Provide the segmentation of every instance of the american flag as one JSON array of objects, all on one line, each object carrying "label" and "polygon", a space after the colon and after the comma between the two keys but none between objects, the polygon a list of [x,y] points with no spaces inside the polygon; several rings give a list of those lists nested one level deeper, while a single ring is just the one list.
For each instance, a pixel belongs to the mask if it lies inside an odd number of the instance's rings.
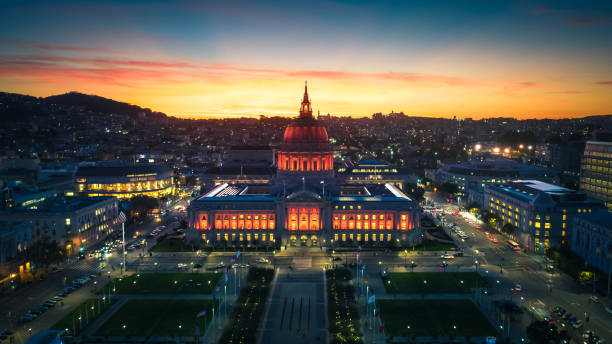
[{"label": "american flag", "polygon": [[125,223],[127,219],[125,214],[121,211],[118,216],[118,219],[120,223]]}]

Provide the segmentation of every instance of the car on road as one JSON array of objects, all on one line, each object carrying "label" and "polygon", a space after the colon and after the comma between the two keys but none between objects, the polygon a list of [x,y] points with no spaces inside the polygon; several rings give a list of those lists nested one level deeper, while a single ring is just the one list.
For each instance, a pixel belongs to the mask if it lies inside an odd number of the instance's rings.
[{"label": "car on road", "polygon": [[207,258],[208,256],[209,255],[205,253],[201,253],[196,256],[199,258]]},{"label": "car on road", "polygon": [[267,259],[262,257],[259,257],[254,260],[257,263],[263,264],[267,264],[271,262]]},{"label": "car on road", "polygon": [[595,303],[599,303],[599,301],[598,297],[594,296],[592,296],[590,297],[590,301],[591,301]]},{"label": "car on road", "polygon": [[521,284],[517,284],[512,288],[510,289],[513,291],[518,292],[522,292],[523,290],[522,286]]},{"label": "car on road", "polygon": [[449,265],[444,261],[440,263],[439,266],[443,268],[445,268]]},{"label": "car on road", "polygon": [[610,307],[606,306],[605,308],[606,312],[611,313],[612,315],[612,307]]},{"label": "car on road", "polygon": [[179,263],[178,262],[177,267],[180,270],[184,270],[188,269],[189,265],[185,263]]},{"label": "car on road", "polygon": [[223,262],[221,262],[217,264],[216,267],[217,268],[221,268],[225,267],[225,263]]},{"label": "car on road", "polygon": [[573,325],[572,325],[574,329],[578,329],[582,327],[583,325],[583,324],[582,320],[578,320],[574,321]]},{"label": "car on road", "polygon": [[557,306],[553,309],[553,313],[558,314],[556,315],[563,316],[566,312],[566,311],[563,307],[559,306]]},{"label": "car on road", "polygon": [[452,254],[454,255],[452,256],[459,257],[463,256],[463,252],[456,252]]},{"label": "car on road", "polygon": [[445,259],[454,259],[455,257],[454,255],[448,254],[447,253],[440,256],[442,257],[440,258]]},{"label": "car on road", "polygon": [[37,316],[33,314],[29,313],[24,315],[18,320],[22,323],[26,323],[31,321],[35,319]]},{"label": "car on road", "polygon": [[198,269],[203,267],[203,265],[199,263],[195,263],[197,264],[194,264],[194,268]]}]

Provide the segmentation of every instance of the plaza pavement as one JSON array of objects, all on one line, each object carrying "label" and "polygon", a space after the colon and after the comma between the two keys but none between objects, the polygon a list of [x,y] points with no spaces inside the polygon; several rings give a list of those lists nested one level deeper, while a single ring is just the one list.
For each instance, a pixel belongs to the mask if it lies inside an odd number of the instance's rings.
[{"label": "plaza pavement", "polygon": [[295,259],[295,267],[284,267],[278,268],[265,314],[258,341],[259,344],[281,344],[290,343],[294,344],[309,343],[328,343],[327,320],[324,272],[321,268],[310,268],[306,257]]}]

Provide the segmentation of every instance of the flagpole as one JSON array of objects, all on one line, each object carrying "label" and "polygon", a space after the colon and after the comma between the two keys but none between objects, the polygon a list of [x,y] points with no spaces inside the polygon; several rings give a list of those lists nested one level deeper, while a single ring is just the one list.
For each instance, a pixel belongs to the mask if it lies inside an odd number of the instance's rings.
[{"label": "flagpole", "polygon": [[121,276],[125,275],[125,222],[122,222],[121,225],[121,231],[123,239],[122,242],[123,240],[123,268],[121,271]]}]

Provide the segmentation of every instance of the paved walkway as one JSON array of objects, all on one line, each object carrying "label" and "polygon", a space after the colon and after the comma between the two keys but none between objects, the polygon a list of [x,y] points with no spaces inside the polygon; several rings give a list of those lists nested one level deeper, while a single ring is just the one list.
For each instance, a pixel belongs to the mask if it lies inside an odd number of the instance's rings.
[{"label": "paved walkway", "polygon": [[324,272],[311,269],[307,270],[280,268],[278,272],[272,295],[269,301],[269,308],[260,333],[259,343],[275,343],[284,344],[289,342],[293,344],[308,343],[327,343],[326,312],[324,282]]}]

